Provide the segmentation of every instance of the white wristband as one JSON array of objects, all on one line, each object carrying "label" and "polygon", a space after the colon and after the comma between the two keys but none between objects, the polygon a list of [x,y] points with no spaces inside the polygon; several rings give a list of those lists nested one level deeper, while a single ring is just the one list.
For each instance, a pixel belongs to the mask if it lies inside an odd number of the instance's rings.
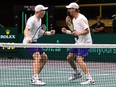
[{"label": "white wristband", "polygon": [[51,32],[50,31],[46,31],[46,35],[51,35]]},{"label": "white wristband", "polygon": [[71,31],[70,30],[66,30],[66,34],[71,34]]}]

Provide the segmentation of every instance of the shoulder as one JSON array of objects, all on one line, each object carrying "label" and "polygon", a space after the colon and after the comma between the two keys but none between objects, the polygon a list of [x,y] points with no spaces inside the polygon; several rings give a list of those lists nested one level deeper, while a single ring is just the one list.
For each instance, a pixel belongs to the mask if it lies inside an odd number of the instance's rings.
[{"label": "shoulder", "polygon": [[105,22],[104,24],[102,21],[101,26],[105,27]]},{"label": "shoulder", "polygon": [[101,22],[100,21],[100,25],[105,25],[105,23]]},{"label": "shoulder", "polygon": [[82,21],[88,21],[88,20],[84,15],[80,13],[79,15],[79,19]]},{"label": "shoulder", "polygon": [[81,18],[88,19],[85,17],[86,16],[80,13],[80,18]]},{"label": "shoulder", "polygon": [[27,22],[34,22],[35,20],[34,16],[30,16],[32,17],[28,18]]}]

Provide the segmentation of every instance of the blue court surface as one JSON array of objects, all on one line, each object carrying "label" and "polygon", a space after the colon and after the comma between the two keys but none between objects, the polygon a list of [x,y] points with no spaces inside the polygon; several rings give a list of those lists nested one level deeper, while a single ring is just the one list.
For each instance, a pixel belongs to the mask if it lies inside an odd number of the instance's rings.
[{"label": "blue court surface", "polygon": [[[67,62],[68,61],[62,60],[49,60],[46,64],[44,68],[43,69],[40,74],[40,78],[45,82],[46,82],[46,85],[42,87],[116,87],[116,63],[112,63],[90,62],[86,62],[90,72],[95,81],[95,84],[93,85],[81,85],[80,83],[86,80],[85,75],[82,71],[78,65],[77,63],[78,68],[82,73],[82,78],[80,78],[74,81],[68,81],[68,77],[70,77],[72,75],[73,71],[70,66]],[[41,87],[41,86],[32,85],[31,82],[31,78],[33,74],[32,69],[32,60],[10,59],[0,59],[0,87]]]}]

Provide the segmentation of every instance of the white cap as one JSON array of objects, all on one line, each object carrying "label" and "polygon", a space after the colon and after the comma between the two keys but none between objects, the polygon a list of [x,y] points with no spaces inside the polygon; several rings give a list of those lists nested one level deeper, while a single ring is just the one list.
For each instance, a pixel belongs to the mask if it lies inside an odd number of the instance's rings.
[{"label": "white cap", "polygon": [[77,3],[74,2],[70,3],[70,4],[65,7],[67,8],[72,8],[79,9],[79,5]]},{"label": "white cap", "polygon": [[47,10],[48,8],[49,7],[45,7],[42,5],[38,5],[36,6],[35,7],[35,12],[42,10]]}]

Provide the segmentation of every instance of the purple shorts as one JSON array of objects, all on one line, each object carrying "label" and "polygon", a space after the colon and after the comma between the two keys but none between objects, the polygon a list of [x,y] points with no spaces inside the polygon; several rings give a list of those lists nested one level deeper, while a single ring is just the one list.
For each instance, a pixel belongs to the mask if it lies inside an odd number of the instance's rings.
[{"label": "purple shorts", "polygon": [[[38,53],[43,54],[43,49],[41,48],[27,48],[27,52],[28,51],[30,55],[32,55],[36,52],[40,52]],[[37,42],[32,42],[35,43]]]},{"label": "purple shorts", "polygon": [[68,52],[70,53],[74,53],[78,55],[79,56],[88,56],[89,50],[89,48],[73,48]]},{"label": "purple shorts", "polygon": [[28,51],[30,55],[32,55],[36,52],[40,52],[38,53],[43,54],[43,49],[41,48],[27,48]]}]

